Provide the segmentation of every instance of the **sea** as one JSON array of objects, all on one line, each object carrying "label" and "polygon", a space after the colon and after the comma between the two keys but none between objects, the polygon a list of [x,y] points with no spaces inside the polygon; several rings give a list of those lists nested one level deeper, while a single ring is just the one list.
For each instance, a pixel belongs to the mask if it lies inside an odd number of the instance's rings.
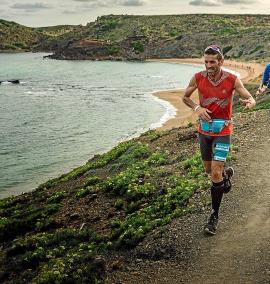
[{"label": "sea", "polygon": [[[45,53],[18,53],[14,54],[0,54],[0,120],[0,199],[32,190],[49,179],[57,177],[83,164],[96,154],[100,154],[109,150],[120,142],[138,136],[145,131],[159,127],[176,114],[176,110],[171,104],[152,95],[154,91],[185,88],[194,73],[202,70],[203,66],[197,65],[179,64],[159,62],[122,62],[100,61],[73,61],[55,60],[44,58]],[[16,79],[20,80],[19,85],[8,82]]]}]

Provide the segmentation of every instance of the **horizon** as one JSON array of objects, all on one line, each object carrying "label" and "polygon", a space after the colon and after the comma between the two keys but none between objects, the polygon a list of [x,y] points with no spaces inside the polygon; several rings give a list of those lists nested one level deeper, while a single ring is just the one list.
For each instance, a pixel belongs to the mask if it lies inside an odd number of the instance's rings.
[{"label": "horizon", "polygon": [[169,0],[165,3],[161,0],[118,0],[116,1],[108,0],[49,0],[42,2],[34,0],[9,0],[2,0],[0,4],[0,19],[8,21],[12,21],[28,27],[46,27],[60,25],[86,25],[87,23],[95,21],[97,17],[114,14],[115,15],[145,16],[166,15],[208,14],[237,15],[270,15],[265,11],[270,11],[270,0],[263,1],[261,0],[202,0]]}]

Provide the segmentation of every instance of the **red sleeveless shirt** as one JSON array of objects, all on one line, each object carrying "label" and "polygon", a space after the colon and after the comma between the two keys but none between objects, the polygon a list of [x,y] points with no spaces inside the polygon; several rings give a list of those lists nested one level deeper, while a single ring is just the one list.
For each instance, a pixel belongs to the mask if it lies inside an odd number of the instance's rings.
[{"label": "red sleeveless shirt", "polygon": [[[199,94],[200,106],[206,108],[213,113],[209,113],[212,119],[216,118],[228,120],[231,120],[232,114],[232,105],[233,97],[235,86],[235,81],[237,76],[231,73],[222,70],[222,75],[220,79],[216,83],[210,80],[207,75],[207,71],[203,71],[195,74],[196,82]],[[221,132],[217,134],[205,132],[202,130],[200,124],[198,129],[200,133],[210,136],[223,136],[232,134],[233,126],[231,122],[228,126],[225,126]]]}]

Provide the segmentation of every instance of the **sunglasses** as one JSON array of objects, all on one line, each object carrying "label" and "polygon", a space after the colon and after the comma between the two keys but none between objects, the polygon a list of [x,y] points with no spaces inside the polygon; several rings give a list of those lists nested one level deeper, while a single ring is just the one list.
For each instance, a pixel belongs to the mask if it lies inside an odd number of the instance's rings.
[{"label": "sunglasses", "polygon": [[216,45],[211,45],[207,47],[204,52],[209,51],[207,50],[212,50],[218,52],[223,58],[223,54],[220,47]]}]

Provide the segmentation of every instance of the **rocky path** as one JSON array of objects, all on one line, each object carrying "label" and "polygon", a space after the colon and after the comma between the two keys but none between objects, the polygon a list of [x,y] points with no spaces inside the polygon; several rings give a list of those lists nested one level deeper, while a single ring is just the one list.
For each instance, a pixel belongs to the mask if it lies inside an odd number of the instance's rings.
[{"label": "rocky path", "polygon": [[261,125],[257,125],[259,131],[251,130],[247,140],[244,136],[236,167],[237,172],[234,184],[234,192],[227,196],[226,205],[223,211],[221,224],[219,232],[215,237],[210,239],[205,238],[200,240],[202,249],[198,258],[195,263],[196,268],[190,275],[189,283],[270,283],[270,177],[270,136],[267,129],[267,122],[261,121]]},{"label": "rocky path", "polygon": [[179,218],[161,230],[154,233],[146,238],[141,245],[137,247],[130,260],[125,260],[127,264],[124,270],[115,272],[111,279],[115,283],[241,283],[255,283],[262,284],[270,283],[270,158],[269,111],[258,111],[260,112],[248,114],[248,118],[239,117],[236,122],[236,129],[233,142],[238,148],[236,156],[236,161],[232,162],[236,172],[233,182],[233,190],[224,197],[218,232],[216,236],[208,237],[203,234],[202,229],[210,208],[187,217]]}]

